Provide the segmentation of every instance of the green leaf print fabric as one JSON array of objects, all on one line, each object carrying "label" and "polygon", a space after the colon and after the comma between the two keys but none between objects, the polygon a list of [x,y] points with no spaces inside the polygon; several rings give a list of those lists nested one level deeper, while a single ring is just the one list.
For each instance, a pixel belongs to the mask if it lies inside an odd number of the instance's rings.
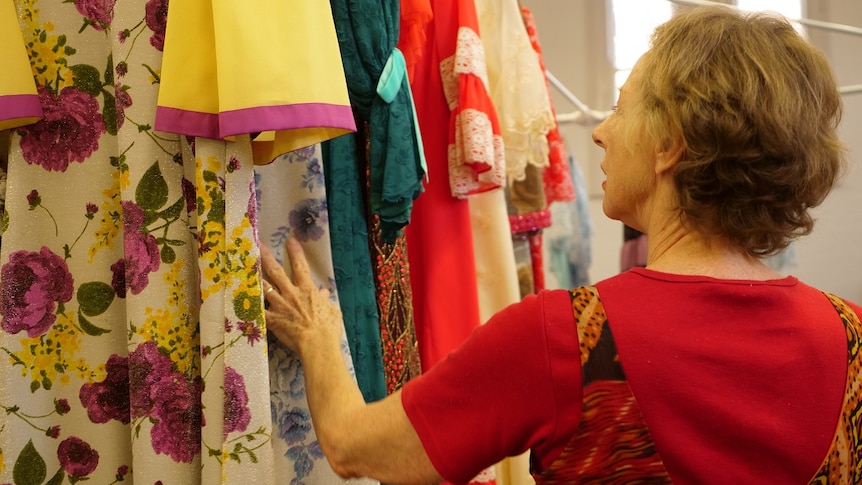
[{"label": "green leaf print fabric", "polygon": [[270,396],[272,358],[266,336],[261,290],[254,171],[250,135],[239,135],[231,142],[175,135],[153,130],[168,9],[168,0],[14,0],[12,14],[20,27],[43,119],[1,133],[2,159],[8,159],[0,265],[0,351],[7,360],[0,370],[0,483],[28,484],[120,483],[159,484],[332,483],[333,475],[313,438],[309,419],[290,419],[306,412],[301,382],[292,381],[293,399],[278,414]]}]

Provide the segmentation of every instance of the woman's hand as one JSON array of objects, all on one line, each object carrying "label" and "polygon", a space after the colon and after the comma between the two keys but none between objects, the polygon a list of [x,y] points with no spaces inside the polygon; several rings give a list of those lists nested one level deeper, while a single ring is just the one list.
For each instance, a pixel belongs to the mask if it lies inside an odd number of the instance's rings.
[{"label": "woman's hand", "polygon": [[313,282],[304,253],[297,241],[289,239],[286,246],[293,278],[289,277],[265,246],[261,248],[262,268],[267,281],[263,283],[265,299],[268,305],[265,314],[268,329],[301,359],[308,403],[317,437],[322,449],[334,471],[343,478],[373,477],[385,483],[438,483],[443,480],[431,463],[402,405],[400,390],[370,405],[366,404],[355,381],[348,371],[340,346],[343,324],[339,307],[329,300],[329,291],[318,289]]},{"label": "woman's hand", "polygon": [[329,292],[325,289],[318,289],[314,283],[302,247],[295,239],[288,239],[285,246],[293,274],[293,282],[266,246],[261,247],[262,268],[264,276],[263,287],[266,305],[265,316],[267,328],[285,345],[302,359],[304,354],[322,345],[338,344],[342,329],[342,317],[339,307],[329,299]]}]

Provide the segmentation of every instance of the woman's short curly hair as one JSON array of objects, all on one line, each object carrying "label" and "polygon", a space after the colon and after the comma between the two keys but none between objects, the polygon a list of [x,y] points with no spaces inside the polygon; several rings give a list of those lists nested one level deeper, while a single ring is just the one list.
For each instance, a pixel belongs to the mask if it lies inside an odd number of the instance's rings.
[{"label": "woman's short curly hair", "polygon": [[842,112],[842,101],[830,66],[824,55],[797,33],[789,22],[780,16],[762,13],[747,14],[721,6],[692,9],[679,14],[655,30],[643,67],[640,105],[641,125],[654,141],[668,140],[668,134],[678,134],[684,142],[684,156],[672,172],[678,193],[678,208],[686,224],[709,237],[721,237],[753,256],[765,256],[781,251],[797,237],[810,233],[814,224],[809,209],[822,203],[843,170],[845,150],[836,133]]}]

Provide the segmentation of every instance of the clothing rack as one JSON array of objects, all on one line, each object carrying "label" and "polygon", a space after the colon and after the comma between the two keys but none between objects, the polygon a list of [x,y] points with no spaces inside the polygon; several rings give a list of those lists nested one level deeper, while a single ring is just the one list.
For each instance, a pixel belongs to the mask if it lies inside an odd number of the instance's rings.
[{"label": "clothing rack", "polygon": [[[576,107],[576,111],[569,113],[557,114],[557,123],[574,123],[582,125],[596,125],[608,117],[611,111],[599,111],[590,108],[576,96],[558,79],[550,71],[546,71],[546,75],[550,83],[559,90],[561,94]],[[790,20],[799,24],[811,27],[839,33],[862,36],[862,28],[854,26],[804,18]],[[726,4],[705,0],[667,0],[672,3],[693,6],[721,5],[728,6]],[[839,87],[839,91],[842,95],[862,93],[862,83]]]},{"label": "clothing rack", "polygon": [[[793,22],[812,27],[843,33],[862,36],[862,28],[853,26],[804,18],[799,19],[789,19]],[[729,6],[729,5],[717,2],[705,0],[667,0],[673,3],[694,6],[701,6],[716,5]]]},{"label": "clothing rack", "polygon": [[[862,28],[853,26],[804,18],[798,19],[789,19],[794,22],[810,27],[839,33],[862,36]],[[673,3],[678,4],[695,6],[716,5],[727,5],[721,3],[705,0],[667,0]],[[856,84],[847,86],[839,87],[840,94],[849,94],[862,93],[862,84]]]},{"label": "clothing rack", "polygon": [[561,92],[567,100],[571,102],[577,109],[576,112],[557,114],[556,118],[558,123],[573,123],[588,126],[596,125],[601,122],[611,114],[611,111],[600,111],[592,109],[584,103],[576,96],[558,79],[550,72],[550,71],[546,71],[546,75],[549,82]]}]

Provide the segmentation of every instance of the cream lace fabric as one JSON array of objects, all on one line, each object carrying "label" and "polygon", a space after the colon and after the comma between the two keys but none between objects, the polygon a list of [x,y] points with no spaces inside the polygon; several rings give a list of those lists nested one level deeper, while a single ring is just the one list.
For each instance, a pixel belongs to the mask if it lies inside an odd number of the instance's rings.
[{"label": "cream lace fabric", "polygon": [[[505,170],[504,143],[499,131],[479,100],[490,91],[484,49],[480,38],[474,30],[461,26],[458,31],[455,54],[441,61],[440,66],[444,94],[450,110],[456,113],[454,123],[454,140],[450,139],[448,150],[448,160],[450,184],[453,197],[463,197],[505,185]],[[478,93],[470,89],[470,83],[481,82],[481,89],[477,83],[475,87],[485,93]],[[470,105],[470,101],[478,101],[475,107]]]},{"label": "cream lace fabric", "polygon": [[[478,110],[466,109],[456,116],[455,143],[448,146],[448,155],[450,182],[453,195],[460,196],[481,191],[483,186],[503,187],[505,179],[505,163],[503,141],[502,137],[493,133],[492,126],[487,114]],[[467,164],[488,164],[491,169],[476,175],[474,169]]]},{"label": "cream lace fabric", "polygon": [[456,53],[440,62],[443,75],[443,88],[450,110],[454,110],[458,104],[459,95],[457,77],[463,74],[475,76],[481,80],[487,92],[489,88],[488,74],[486,64],[486,58],[482,41],[474,30],[463,27],[458,30]]},{"label": "cream lace fabric", "polygon": [[532,47],[516,0],[475,0],[480,26],[481,39],[484,49],[491,97],[496,107],[505,147],[506,171],[509,180],[524,180],[527,163],[543,167],[548,164],[548,151],[547,134],[554,126],[554,117],[551,108],[544,77],[537,54]]}]

